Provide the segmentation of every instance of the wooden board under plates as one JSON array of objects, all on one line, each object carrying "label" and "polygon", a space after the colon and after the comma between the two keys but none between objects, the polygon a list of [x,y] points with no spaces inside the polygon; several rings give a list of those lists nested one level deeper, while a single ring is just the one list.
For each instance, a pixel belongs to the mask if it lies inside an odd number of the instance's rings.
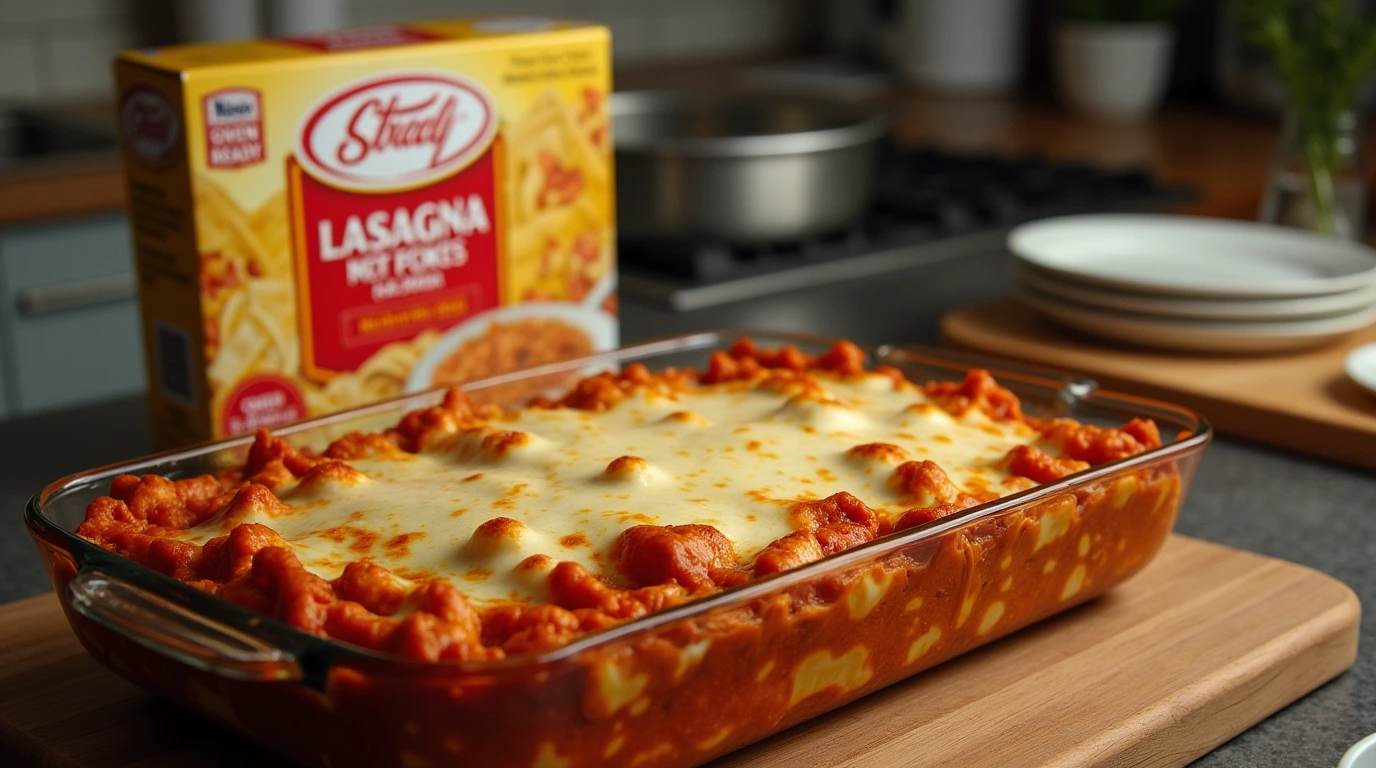
[{"label": "wooden board under plates", "polygon": [[[1182,537],[1172,537],[1158,558],[1138,576],[1108,596],[731,755],[714,765],[776,768],[900,765],[1178,766],[1187,763],[1348,668],[1356,656],[1360,607],[1354,594],[1344,585],[1309,568]],[[43,596],[0,608],[0,765],[93,766],[272,765],[276,762],[244,741],[148,695],[98,665],[78,646],[52,596]]]},{"label": "wooden board under plates", "polygon": [[1175,403],[1199,411],[1222,433],[1376,470],[1376,397],[1348,379],[1343,372],[1343,359],[1353,347],[1376,340],[1376,325],[1358,332],[1337,343],[1305,351],[1273,356],[1217,357],[1126,348],[1088,338],[1045,321],[1012,299],[964,307],[942,317],[942,341],[950,346],[1089,376],[1105,387]]}]

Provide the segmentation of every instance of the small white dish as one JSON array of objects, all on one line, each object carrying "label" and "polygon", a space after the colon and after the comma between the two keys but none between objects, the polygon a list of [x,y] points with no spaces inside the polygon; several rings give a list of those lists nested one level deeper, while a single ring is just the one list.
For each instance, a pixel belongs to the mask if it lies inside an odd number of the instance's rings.
[{"label": "small white dish", "polygon": [[1161,349],[1232,354],[1252,354],[1282,352],[1312,347],[1340,337],[1376,322],[1376,308],[1336,317],[1305,320],[1244,323],[1223,321],[1170,319],[1101,309],[1038,293],[1024,286],[1017,290],[1018,298],[1036,312],[1060,324],[1096,337]]},{"label": "small white dish", "polygon": [[1376,732],[1360,740],[1347,750],[1341,758],[1338,764],[1338,768],[1376,768]]},{"label": "small white dish", "polygon": [[1368,288],[1376,282],[1376,251],[1354,242],[1307,233],[1300,230],[1249,222],[1169,215],[1115,214],[1070,216],[1037,221],[1017,227],[1008,235],[1008,247],[1016,257],[1041,269],[1077,281],[1130,291],[1177,296],[1242,298],[1288,298],[1325,295]]},{"label": "small white dish", "polygon": [[1023,264],[1018,271],[1018,281],[1041,293],[1107,309],[1168,317],[1220,320],[1260,321],[1313,318],[1347,314],[1376,306],[1376,283],[1364,288],[1335,294],[1287,299],[1239,299],[1176,297],[1137,293],[1072,281]]},{"label": "small white dish", "polygon": [[1356,347],[1346,356],[1344,366],[1347,376],[1355,382],[1372,393],[1376,395],[1376,341]]},{"label": "small white dish", "polygon": [[554,319],[582,330],[588,337],[595,352],[616,347],[618,330],[617,321],[605,313],[582,305],[563,302],[528,302],[499,308],[482,313],[450,329],[423,354],[409,374],[404,391],[410,393],[426,391],[435,387],[434,376],[437,368],[465,342],[484,334],[493,323],[508,323],[519,319],[536,318]]}]

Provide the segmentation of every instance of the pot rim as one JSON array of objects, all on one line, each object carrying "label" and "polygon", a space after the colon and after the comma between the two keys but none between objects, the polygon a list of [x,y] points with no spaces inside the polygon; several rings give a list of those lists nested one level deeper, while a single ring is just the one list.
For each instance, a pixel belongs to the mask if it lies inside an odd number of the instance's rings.
[{"label": "pot rim", "polygon": [[702,137],[625,139],[613,128],[613,143],[616,154],[652,157],[735,158],[769,157],[806,154],[854,148],[877,142],[887,132],[888,120],[885,114],[846,103],[798,97],[741,93],[729,94],[646,90],[617,92],[611,98],[611,112],[613,116],[672,108],[740,103],[801,107],[826,111],[845,123],[837,126],[788,133]]}]

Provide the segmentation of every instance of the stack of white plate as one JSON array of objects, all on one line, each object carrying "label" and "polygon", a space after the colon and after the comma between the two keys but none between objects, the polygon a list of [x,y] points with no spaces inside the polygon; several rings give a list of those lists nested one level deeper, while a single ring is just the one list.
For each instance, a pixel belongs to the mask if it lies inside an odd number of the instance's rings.
[{"label": "stack of white plate", "polygon": [[1073,216],[1037,221],[1017,228],[1009,235],[1008,246],[1018,260],[1018,296],[1028,307],[1055,322],[1101,338],[1156,348],[1222,353],[1276,352],[1318,345],[1376,323],[1376,252],[1361,244],[1263,224],[1179,216],[1130,214]]}]

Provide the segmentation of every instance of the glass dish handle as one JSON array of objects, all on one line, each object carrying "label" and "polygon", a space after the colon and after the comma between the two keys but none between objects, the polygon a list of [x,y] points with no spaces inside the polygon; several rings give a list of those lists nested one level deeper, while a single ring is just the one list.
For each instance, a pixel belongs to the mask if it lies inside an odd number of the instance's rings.
[{"label": "glass dish handle", "polygon": [[294,656],[259,639],[200,615],[135,585],[97,571],[82,571],[68,583],[70,606],[85,617],[151,650],[213,674],[238,680],[273,681],[291,681],[303,679],[302,669]]}]

